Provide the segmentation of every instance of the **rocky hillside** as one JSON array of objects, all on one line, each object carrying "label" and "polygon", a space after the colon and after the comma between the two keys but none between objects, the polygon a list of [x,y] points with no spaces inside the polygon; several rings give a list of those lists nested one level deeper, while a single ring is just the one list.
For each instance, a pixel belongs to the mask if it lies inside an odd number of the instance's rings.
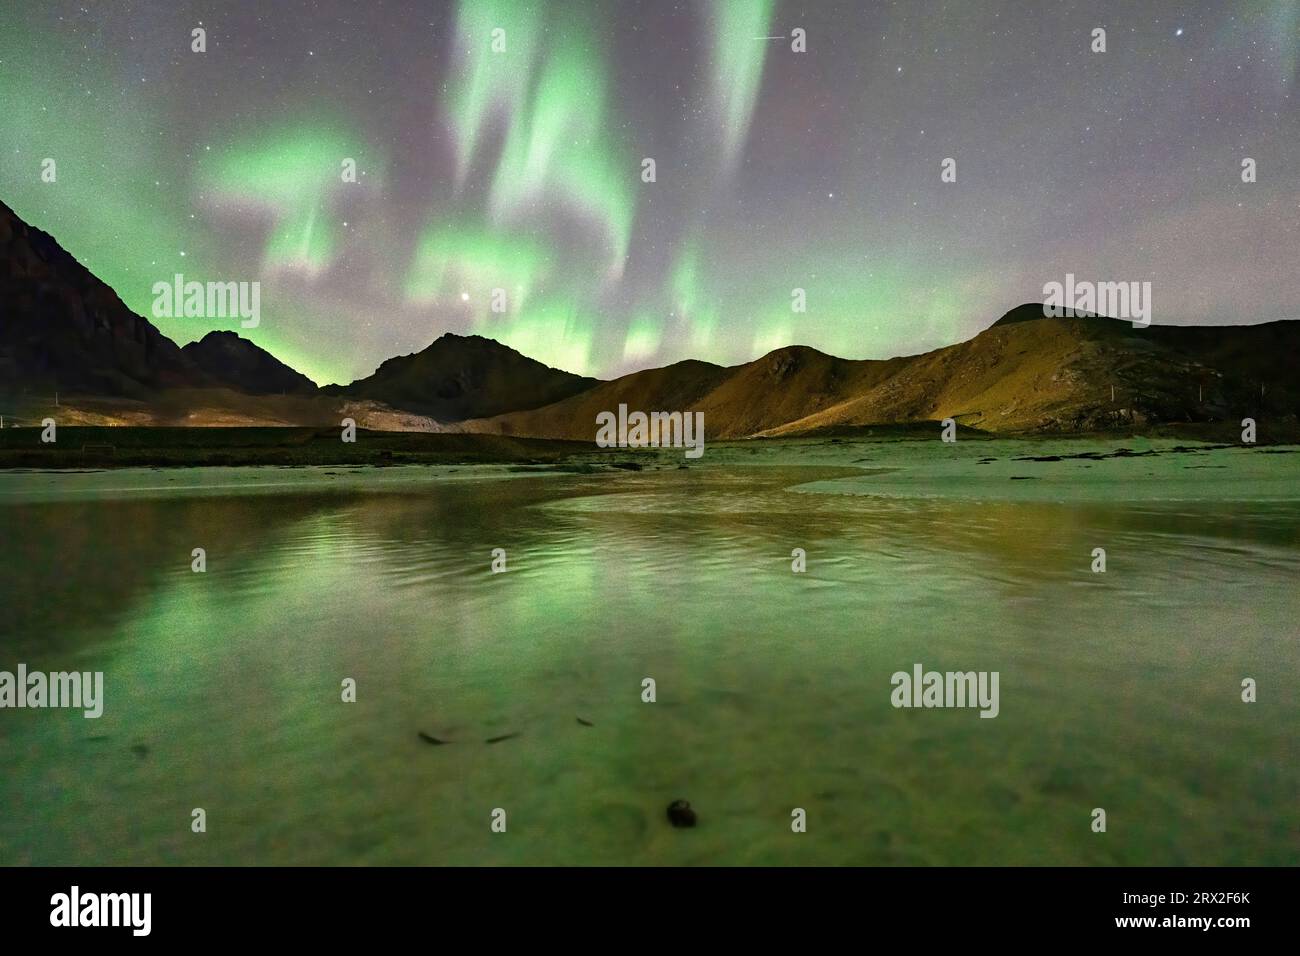
[{"label": "rocky hillside", "polygon": [[846,361],[800,345],[779,349],[755,361],[727,369],[693,361],[626,376],[544,408],[463,423],[467,430],[541,437],[593,439],[596,414],[626,403],[630,409],[703,411],[707,436],[713,439],[800,434],[850,426],[956,419],[961,424],[995,432],[1070,432],[1173,422],[1219,421],[1251,414],[1294,420],[1300,406],[1295,357],[1300,354],[1300,321],[1250,326],[1133,328],[1130,323],[1099,317],[1063,319],[1043,318],[1040,303],[1015,308],[971,340],[923,354],[880,361]]},{"label": "rocky hillside", "polygon": [[597,385],[596,380],[553,369],[493,340],[476,335],[464,336],[446,333],[420,352],[386,360],[372,375],[345,386],[325,386],[325,394],[381,402],[396,409],[412,412],[446,422],[491,416],[510,411],[537,408],[569,397]]},{"label": "rocky hillside", "polygon": [[12,418],[33,417],[60,392],[60,415],[89,423],[264,424],[328,424],[345,415],[397,430],[460,431],[593,441],[598,413],[618,410],[703,412],[709,439],[804,434],[855,426],[955,419],[961,424],[994,432],[1069,432],[1190,422],[1238,421],[1245,416],[1295,424],[1300,407],[1300,321],[1246,326],[1140,328],[1104,317],[1043,318],[1041,304],[1020,305],[968,341],[918,355],[882,360],[845,360],[800,345],[782,348],[733,368],[690,360],[601,382],[549,367],[488,338],[445,334],[419,353],[388,359],[367,379],[322,389],[257,346],[231,332],[212,332],[181,350],[43,232],[28,225],[0,202],[0,393]]},{"label": "rocky hillside", "polygon": [[181,349],[144,318],[130,311],[111,288],[95,277],[49,235],[24,223],[9,207],[0,202],[0,394],[76,392],[115,396],[138,396],[159,389],[210,385],[206,376],[183,355]]},{"label": "rocky hillside", "polygon": [[281,362],[268,352],[231,331],[211,331],[199,341],[184,346],[180,351],[199,368],[220,384],[251,394],[309,395],[317,392],[317,386],[310,379]]}]

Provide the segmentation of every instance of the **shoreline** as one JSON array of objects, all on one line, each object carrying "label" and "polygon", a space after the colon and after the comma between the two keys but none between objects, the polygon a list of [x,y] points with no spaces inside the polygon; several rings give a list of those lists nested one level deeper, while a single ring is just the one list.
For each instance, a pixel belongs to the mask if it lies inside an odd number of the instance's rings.
[{"label": "shoreline", "polygon": [[[596,470],[611,468],[635,470],[650,463],[680,458],[680,448],[602,448],[591,442],[470,432],[375,431],[357,428],[355,442],[342,442],[339,428],[255,426],[205,427],[90,426],[59,426],[54,443],[42,444],[39,426],[0,429],[0,472],[17,470],[74,471],[137,468],[366,466],[503,464],[552,470],[557,466]],[[957,443],[1015,441],[1037,444],[1066,443],[1116,443],[1120,445],[1174,440],[1184,442],[1258,448],[1300,444],[1300,430],[1292,423],[1261,427],[1256,443],[1243,446],[1235,424],[1154,426],[1140,435],[1129,431],[1074,433],[997,434],[959,427]],[[828,429],[806,434],[772,437],[708,439],[703,458],[681,461],[690,467],[707,467],[710,450],[741,449],[754,455],[802,445],[837,445],[938,441],[937,422]]]}]

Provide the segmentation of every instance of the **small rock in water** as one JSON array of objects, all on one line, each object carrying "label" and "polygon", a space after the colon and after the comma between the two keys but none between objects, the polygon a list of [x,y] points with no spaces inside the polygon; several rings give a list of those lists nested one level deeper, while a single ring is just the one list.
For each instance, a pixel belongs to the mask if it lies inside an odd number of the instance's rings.
[{"label": "small rock in water", "polygon": [[694,827],[696,823],[696,814],[687,800],[678,799],[672,802],[667,809],[667,817],[674,827]]}]

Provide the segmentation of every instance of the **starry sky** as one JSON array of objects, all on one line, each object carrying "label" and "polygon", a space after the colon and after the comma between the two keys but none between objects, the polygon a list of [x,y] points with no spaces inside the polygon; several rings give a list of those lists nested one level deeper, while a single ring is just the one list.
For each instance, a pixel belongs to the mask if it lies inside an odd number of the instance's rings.
[{"label": "starry sky", "polygon": [[[181,345],[217,328],[236,329],[320,383],[349,381],[448,332],[486,334],[552,366],[604,378],[689,357],[735,365],[791,343],[851,358],[890,358],[962,341],[1067,273],[1095,281],[1152,281],[1153,324],[1225,324],[1300,317],[1300,3],[1295,0],[871,0],[603,0],[206,0],[49,0],[0,6],[0,198],[59,242]],[[152,318],[153,284],[181,272],[187,280],[261,282],[262,319],[257,329],[239,329],[239,318]],[[1255,159],[1257,182],[1242,183],[1243,158]],[[43,159],[56,160],[56,182],[41,181]],[[1106,52],[1091,51],[1096,27],[1106,29]],[[206,53],[192,50],[194,28],[206,30]],[[941,181],[944,159],[955,159],[956,182]],[[356,182],[344,182],[345,160],[355,160]],[[794,311],[793,289],[804,289],[805,311]],[[644,182],[644,159],[654,159],[655,182]]]}]

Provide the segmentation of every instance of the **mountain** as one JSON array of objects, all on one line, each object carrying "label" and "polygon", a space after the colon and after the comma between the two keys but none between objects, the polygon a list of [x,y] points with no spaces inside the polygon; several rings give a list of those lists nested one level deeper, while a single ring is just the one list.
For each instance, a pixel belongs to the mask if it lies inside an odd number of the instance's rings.
[{"label": "mountain", "polygon": [[46,233],[26,224],[8,206],[0,202],[0,392],[78,392],[116,396],[141,396],[158,389],[206,386],[208,377],[191,363],[180,348],[145,319],[127,308],[112,289],[93,275]]},{"label": "mountain", "polygon": [[568,436],[580,440],[594,441],[596,414],[606,410],[616,410],[621,401],[635,409],[654,410],[695,409],[724,378],[730,370],[706,362],[687,360],[668,367],[637,372],[595,386],[570,398],[538,409],[464,421],[458,427],[466,431],[525,436],[556,437]]},{"label": "mountain", "polygon": [[1300,322],[1286,321],[1247,326],[1133,328],[1131,323],[1101,317],[1045,318],[1040,302],[1018,306],[971,340],[918,355],[884,360],[844,360],[800,345],[779,349],[747,364],[726,368],[693,361],[631,374],[543,408],[463,422],[465,430],[535,437],[594,439],[596,414],[626,403],[631,411],[703,411],[706,434],[712,439],[801,434],[866,425],[955,419],[963,425],[1000,432],[1071,432],[1172,422],[1213,421],[1260,413],[1294,422],[1300,405],[1294,356],[1300,351]]},{"label": "mountain", "polygon": [[118,296],[45,233],[28,225],[0,202],[0,394],[19,397],[7,410],[29,406],[30,415],[60,392],[61,419],[96,424],[329,424],[346,417],[378,429],[473,432],[593,441],[596,415],[626,403],[630,411],[703,411],[708,439],[807,434],[868,425],[954,419],[965,425],[996,432],[1070,432],[1188,422],[1234,421],[1246,416],[1295,424],[1300,407],[1300,321],[1281,321],[1252,326],[1154,326],[1142,328],[1104,317],[1046,318],[1039,303],[1019,305],[970,340],[918,355],[882,360],[845,360],[801,345],[782,348],[732,368],[691,360],[602,382],[548,367],[488,338],[445,334],[419,353],[388,359],[367,379],[317,390],[310,380],[233,332],[214,332],[182,349],[122,303]]},{"label": "mountain", "polygon": [[245,393],[262,395],[267,394],[308,395],[316,393],[318,387],[310,379],[281,362],[268,352],[231,331],[211,331],[199,341],[184,346],[181,351],[193,364],[211,377],[215,382]]},{"label": "mountain", "polygon": [[[560,400],[595,385],[597,381],[550,368],[488,338],[446,334],[419,353],[388,360],[369,378],[320,391],[310,380],[234,332],[213,332],[181,349],[143,317],[129,310],[115,293],[44,232],[27,224],[0,202],[0,393],[42,402],[57,394],[78,396],[95,420],[168,421],[232,424],[242,421],[289,423],[306,415],[305,425],[332,418],[343,408],[374,422],[427,430],[440,427],[435,419],[450,421],[536,407]],[[245,395],[314,398],[317,402],[248,406]],[[73,406],[64,403],[64,417],[73,414]]]},{"label": "mountain", "polygon": [[424,415],[445,423],[487,417],[511,411],[540,407],[572,396],[596,385],[597,380],[553,369],[493,340],[476,335],[466,336],[446,333],[420,352],[385,360],[372,375],[345,386],[331,385],[322,390],[325,394],[381,402],[393,408]]}]

